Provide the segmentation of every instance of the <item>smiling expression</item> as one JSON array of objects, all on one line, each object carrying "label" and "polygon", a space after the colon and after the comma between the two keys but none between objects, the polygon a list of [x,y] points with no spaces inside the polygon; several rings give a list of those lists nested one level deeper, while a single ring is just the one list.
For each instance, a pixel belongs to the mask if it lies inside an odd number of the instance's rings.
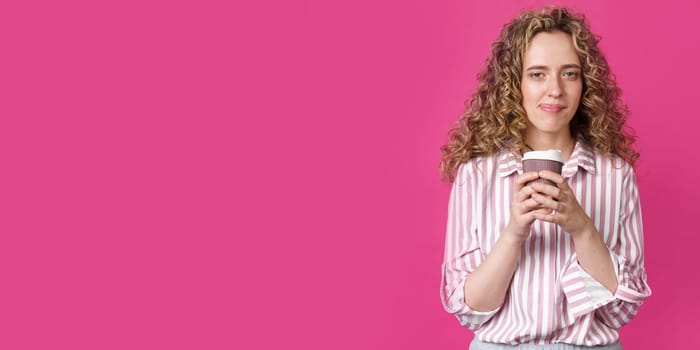
[{"label": "smiling expression", "polygon": [[528,128],[539,133],[558,134],[569,133],[569,124],[577,110],[581,99],[582,87],[581,69],[579,57],[575,49],[571,35],[559,31],[555,32],[541,32],[533,37],[525,53],[523,61],[523,75],[521,79],[522,104],[527,114],[528,122]]}]

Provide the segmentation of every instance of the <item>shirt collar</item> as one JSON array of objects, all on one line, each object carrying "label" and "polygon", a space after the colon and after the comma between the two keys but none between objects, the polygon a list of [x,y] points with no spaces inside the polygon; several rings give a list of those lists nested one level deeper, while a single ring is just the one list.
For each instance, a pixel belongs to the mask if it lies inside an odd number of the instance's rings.
[{"label": "shirt collar", "polygon": [[[576,172],[579,167],[583,169],[592,175],[596,174],[595,156],[591,148],[583,142],[579,140],[575,145],[571,156],[564,166],[561,174],[566,178],[572,177]],[[522,157],[518,154],[507,151],[501,153],[498,157],[498,176],[503,177],[507,176],[515,172],[522,175]]]}]

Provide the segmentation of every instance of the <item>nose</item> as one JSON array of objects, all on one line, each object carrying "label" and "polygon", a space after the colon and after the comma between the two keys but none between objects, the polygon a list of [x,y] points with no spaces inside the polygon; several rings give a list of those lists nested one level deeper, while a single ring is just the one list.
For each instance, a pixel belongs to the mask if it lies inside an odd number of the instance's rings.
[{"label": "nose", "polygon": [[548,88],[548,95],[551,97],[560,97],[562,94],[562,88],[560,80],[556,77],[552,77],[550,80]]}]

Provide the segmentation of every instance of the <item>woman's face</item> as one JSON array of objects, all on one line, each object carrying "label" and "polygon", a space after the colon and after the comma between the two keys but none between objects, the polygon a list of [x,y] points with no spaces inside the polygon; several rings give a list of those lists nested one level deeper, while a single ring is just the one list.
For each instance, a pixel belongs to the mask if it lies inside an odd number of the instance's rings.
[{"label": "woman's face", "polygon": [[527,114],[528,122],[528,129],[533,128],[542,133],[555,134],[569,133],[569,125],[579,105],[582,91],[581,65],[570,34],[558,31],[553,33],[542,32],[535,35],[531,41],[525,53],[523,63],[523,75],[521,79],[522,104]]}]

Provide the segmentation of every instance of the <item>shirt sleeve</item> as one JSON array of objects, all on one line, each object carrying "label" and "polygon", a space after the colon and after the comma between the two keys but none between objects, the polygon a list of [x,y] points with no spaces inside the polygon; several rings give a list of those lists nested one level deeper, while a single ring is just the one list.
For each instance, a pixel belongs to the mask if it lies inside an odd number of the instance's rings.
[{"label": "shirt sleeve", "polygon": [[444,261],[442,265],[442,274],[440,295],[443,306],[448,313],[455,315],[461,325],[473,330],[477,330],[497,313],[500,308],[486,312],[482,312],[471,309],[465,302],[464,287],[469,275],[482,263],[482,256],[479,243],[473,223],[474,211],[473,203],[474,201],[470,178],[468,171],[469,164],[462,165],[453,184],[449,202]]},{"label": "shirt sleeve", "polygon": [[591,312],[595,312],[595,316],[608,326],[616,329],[621,327],[633,319],[644,300],[651,295],[651,290],[647,284],[644,266],[643,251],[644,247],[641,209],[634,172],[630,167],[628,173],[624,178],[622,184],[621,214],[619,220],[619,242],[610,251],[617,278],[618,286],[615,294],[611,293],[583,269],[578,263],[575,254],[569,262],[562,278],[562,288],[567,299],[569,312],[576,318]]}]

